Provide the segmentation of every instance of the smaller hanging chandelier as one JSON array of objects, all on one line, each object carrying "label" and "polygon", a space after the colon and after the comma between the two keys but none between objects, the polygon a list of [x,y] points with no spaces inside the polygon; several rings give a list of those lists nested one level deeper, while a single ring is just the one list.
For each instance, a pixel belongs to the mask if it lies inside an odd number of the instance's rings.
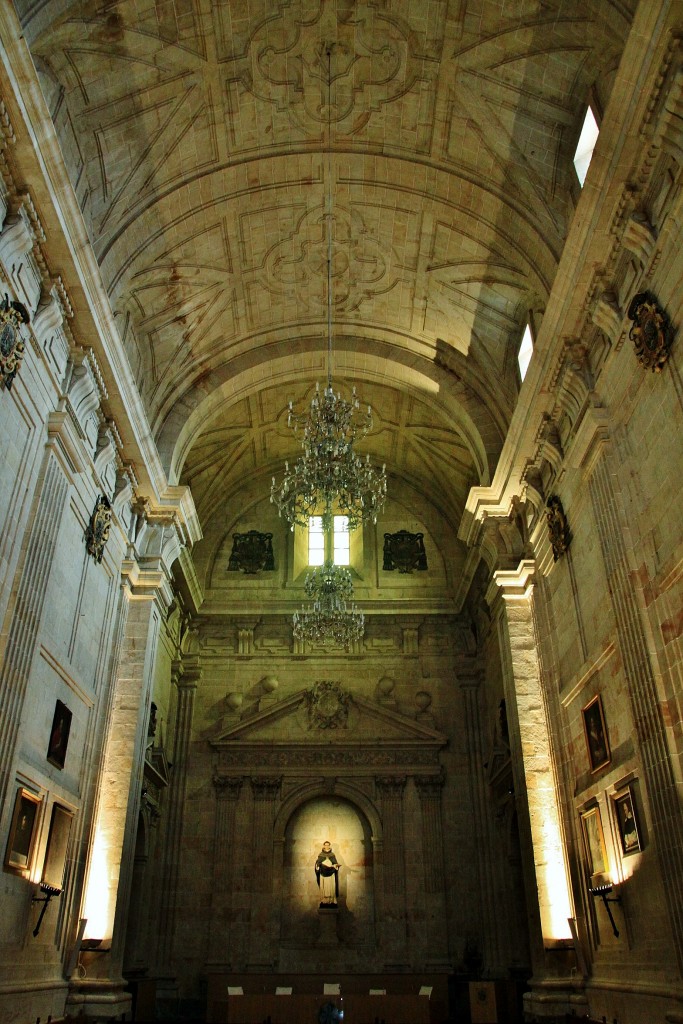
[{"label": "smaller hanging chandelier", "polygon": [[353,586],[351,574],[347,569],[335,565],[329,560],[306,576],[304,587],[307,598],[313,603],[308,607],[293,614],[293,636],[298,640],[324,644],[332,642],[346,647],[361,639],[364,633],[364,616],[353,604],[347,609],[347,602],[353,599]]}]

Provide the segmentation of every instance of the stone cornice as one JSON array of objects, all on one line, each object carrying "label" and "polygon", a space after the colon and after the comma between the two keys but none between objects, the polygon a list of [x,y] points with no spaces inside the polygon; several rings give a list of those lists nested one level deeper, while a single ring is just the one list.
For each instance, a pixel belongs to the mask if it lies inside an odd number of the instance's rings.
[{"label": "stone cornice", "polygon": [[41,223],[49,240],[53,263],[73,301],[74,311],[73,333],[75,337],[87,338],[94,351],[109,398],[108,404],[121,432],[124,448],[124,460],[133,464],[142,489],[160,501],[169,487],[141,400],[127,360],[88,234],[66,168],[54,128],[20,24],[11,5],[2,5],[0,9],[0,88],[15,137],[12,148],[12,160],[21,179],[31,182],[32,203],[41,213]]},{"label": "stone cornice", "polygon": [[[654,227],[643,223],[637,204],[653,172],[658,154],[666,142],[666,120],[679,102],[680,76],[672,56],[680,46],[680,40],[669,35],[667,8],[658,4],[640,4],[630,33],[586,181],[578,201],[534,351],[491,485],[470,490],[458,536],[467,545],[476,545],[480,538],[480,525],[486,516],[503,517],[509,514],[514,498],[524,495],[524,472],[539,459],[539,429],[545,419],[552,422],[558,401],[574,403],[579,396],[567,375],[575,370],[574,338],[588,338],[596,320],[611,339],[611,354],[618,351],[624,334],[623,309],[614,302],[620,284],[613,279],[621,253],[637,251],[645,262],[640,262],[640,277],[631,281],[628,294],[633,294],[657,257]],[[643,145],[643,132],[653,140],[650,147]],[[588,451],[584,438],[575,451]],[[578,409],[577,430],[583,413]],[[575,443],[571,436],[567,448]]]}]

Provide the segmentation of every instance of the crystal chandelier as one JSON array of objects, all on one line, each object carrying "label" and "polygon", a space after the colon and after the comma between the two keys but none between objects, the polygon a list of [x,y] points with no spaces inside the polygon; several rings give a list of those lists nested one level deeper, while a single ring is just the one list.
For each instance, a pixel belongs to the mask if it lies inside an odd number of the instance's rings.
[{"label": "crystal chandelier", "polygon": [[367,406],[367,413],[362,412],[354,387],[350,402],[332,388],[332,226],[331,125],[331,47],[327,46],[328,65],[327,74],[328,147],[327,274],[327,383],[322,393],[318,384],[308,412],[302,415],[295,414],[290,401],[289,406],[288,426],[302,430],[301,442],[302,454],[291,469],[286,462],[284,478],[279,485],[272,478],[271,501],[291,525],[308,526],[310,516],[322,513],[325,529],[331,526],[333,513],[347,515],[349,530],[357,529],[364,521],[376,521],[386,499],[386,469],[377,472],[370,464],[369,454],[364,460],[354,452],[354,441],[365,436],[372,427],[371,408]]},{"label": "crystal chandelier", "polygon": [[364,633],[364,616],[353,604],[347,609],[347,602],[353,599],[353,585],[350,571],[335,565],[329,560],[306,576],[304,587],[307,597],[312,603],[309,607],[293,614],[293,636],[298,640],[321,643],[335,642],[343,646],[348,646],[361,639]]}]

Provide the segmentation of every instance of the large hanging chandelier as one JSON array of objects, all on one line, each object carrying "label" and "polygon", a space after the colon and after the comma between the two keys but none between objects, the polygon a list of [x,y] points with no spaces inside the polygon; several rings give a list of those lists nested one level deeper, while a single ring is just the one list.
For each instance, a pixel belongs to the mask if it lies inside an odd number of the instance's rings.
[{"label": "large hanging chandelier", "polygon": [[372,426],[372,415],[369,405],[365,414],[353,388],[350,402],[332,387],[332,221],[331,128],[331,47],[327,46],[328,69],[328,110],[327,281],[327,384],[321,392],[318,383],[309,410],[303,415],[294,414],[291,401],[289,407],[288,426],[301,431],[302,454],[291,468],[285,462],[285,475],[279,486],[273,476],[271,490],[271,500],[292,526],[308,527],[310,516],[322,514],[324,529],[330,529],[334,513],[348,516],[348,530],[357,529],[365,520],[375,522],[386,498],[386,469],[374,470],[367,455],[364,461],[354,450],[354,443],[368,433]]},{"label": "large hanging chandelier", "polygon": [[364,633],[364,615],[352,604],[347,608],[347,602],[353,602],[353,584],[349,570],[327,561],[306,576],[304,587],[307,597],[313,603],[301,611],[293,613],[293,632],[295,639],[325,644],[333,642],[346,647],[361,639]]}]

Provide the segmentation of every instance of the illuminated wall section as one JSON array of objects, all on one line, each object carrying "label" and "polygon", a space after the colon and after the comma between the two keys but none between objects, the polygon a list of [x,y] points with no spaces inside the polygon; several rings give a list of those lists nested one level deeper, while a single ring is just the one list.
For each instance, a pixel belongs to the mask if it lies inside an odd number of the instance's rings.
[{"label": "illuminated wall section", "polygon": [[505,603],[506,618],[526,786],[542,934],[546,943],[571,937],[568,919],[573,916],[546,712],[537,651],[532,608],[533,575],[534,565],[533,561],[522,561],[516,571],[496,571],[494,578]]}]

